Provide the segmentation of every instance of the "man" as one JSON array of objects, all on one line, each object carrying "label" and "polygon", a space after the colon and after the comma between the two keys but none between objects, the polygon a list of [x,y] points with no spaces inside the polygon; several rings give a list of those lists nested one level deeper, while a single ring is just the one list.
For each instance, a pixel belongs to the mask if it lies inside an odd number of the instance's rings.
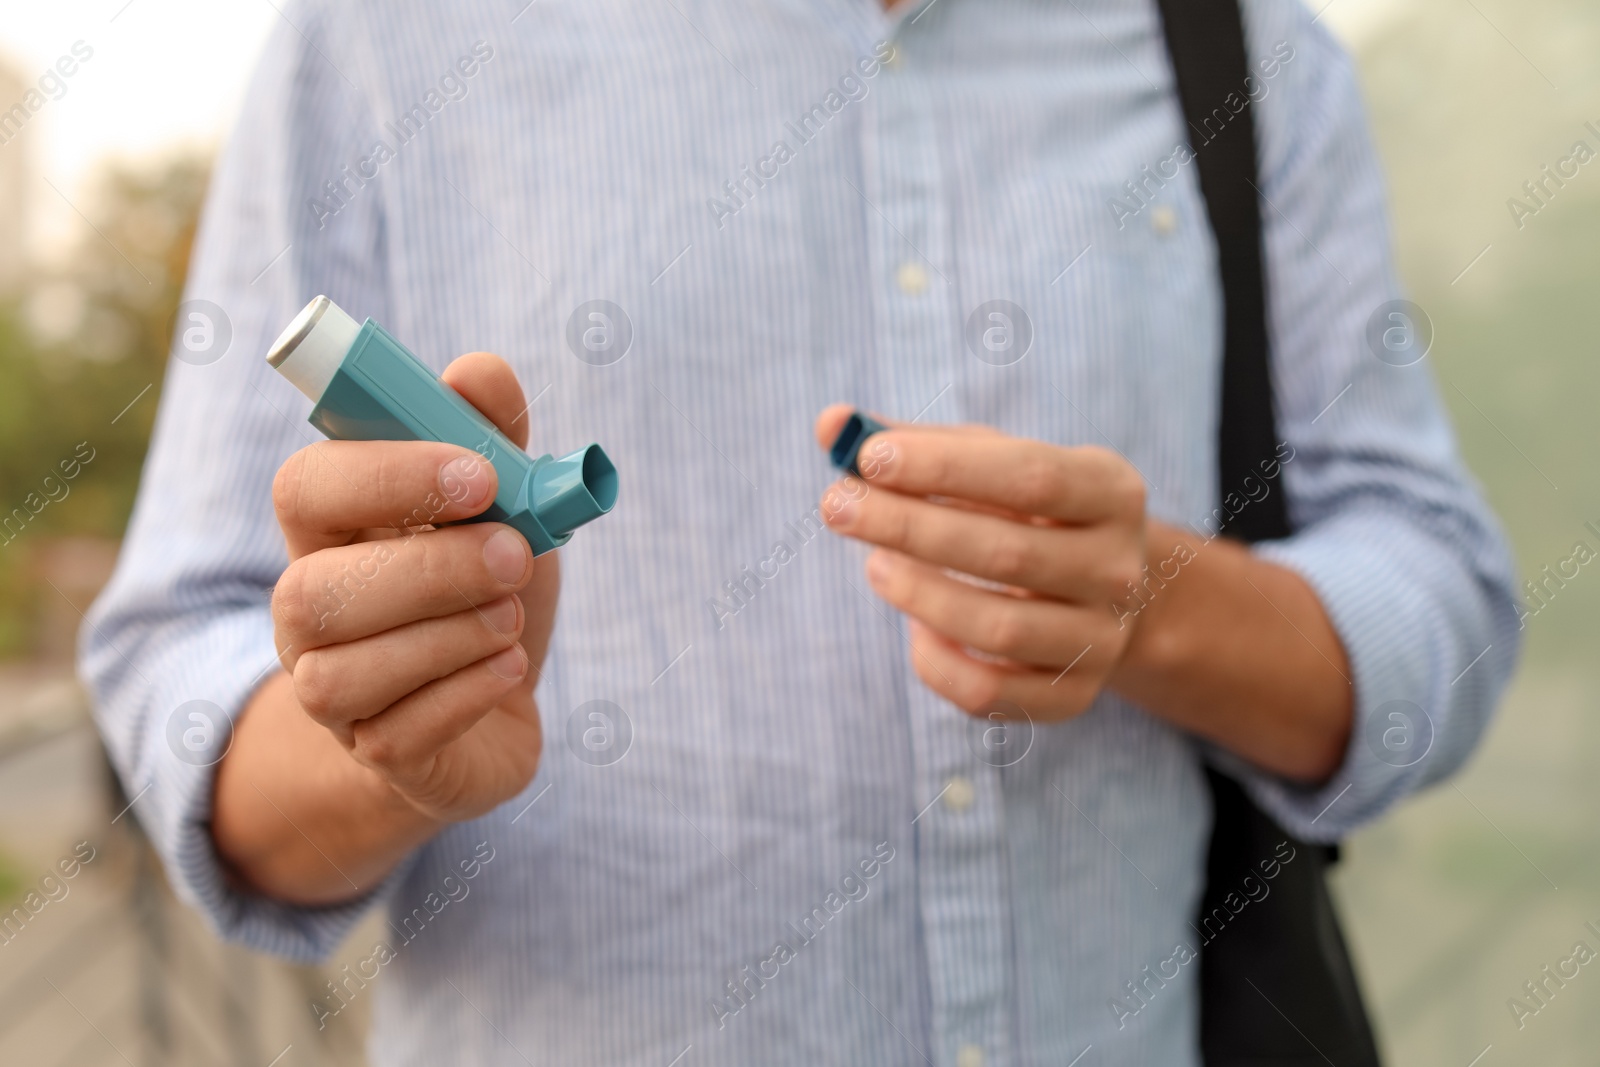
[{"label": "man", "polygon": [[[216,177],[188,294],[225,314],[233,339],[219,359],[174,362],[123,564],[86,628],[85,663],[111,749],[178,887],[227,937],[296,959],[325,958],[370,906],[389,909],[383,942],[350,946],[344,980],[309,1008],[328,1027],[355,998],[374,998],[373,1062],[1060,1064],[1196,1064],[1196,908],[1210,820],[1202,761],[1227,765],[1292,833],[1331,841],[1461,764],[1485,725],[1518,646],[1506,548],[1458,461],[1425,364],[1391,366],[1365,344],[1367,321],[1395,296],[1377,174],[1349,64],[1305,10],[1285,0],[1247,2],[1273,354],[1282,447],[1256,486],[1218,486],[1215,450],[1221,314],[1213,251],[1154,5],[952,0],[882,9],[864,0],[632,5],[587,4],[298,5],[273,40]],[[493,473],[462,449],[427,443],[329,443],[305,425],[306,405],[260,358],[297,309],[317,292],[385,324],[509,434],[539,453],[601,441],[622,473],[617,509],[545,558],[496,524],[444,525],[483,510]],[[1235,509],[1262,492],[1287,492],[1296,535],[1251,551],[1214,537],[1219,498]],[[861,477],[829,485],[822,450],[847,417],[841,399],[900,422],[865,448]],[[1427,736],[1397,760],[1386,730]]]}]

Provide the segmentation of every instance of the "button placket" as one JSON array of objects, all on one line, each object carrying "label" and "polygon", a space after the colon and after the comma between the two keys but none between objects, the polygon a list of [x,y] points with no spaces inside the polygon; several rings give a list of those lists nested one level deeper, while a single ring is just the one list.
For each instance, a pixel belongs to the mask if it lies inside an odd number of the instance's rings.
[{"label": "button placket", "polygon": [[[1012,980],[1008,870],[998,771],[980,761],[969,747],[969,718],[922,683],[908,655],[905,671],[919,814],[915,823],[918,884],[933,1006],[930,1054],[940,1067],[967,1067],[974,1049],[985,1067],[1010,1067]],[[932,96],[937,87],[918,82],[915,58],[896,42],[897,62],[881,71],[863,120],[863,220],[867,229],[878,318],[880,370],[890,414],[908,418],[925,411],[930,422],[955,419],[952,389],[963,354],[949,251],[950,198],[940,164]]]},{"label": "button placket", "polygon": [[984,763],[972,752],[973,720],[914,678],[909,698],[916,777],[931,804],[915,825],[923,925],[933,1001],[933,1041],[940,1067],[960,1067],[963,1048],[978,1049],[986,1066],[1009,1065],[1013,971],[1010,944],[1009,863],[999,769]]},{"label": "button placket", "polygon": [[[878,341],[886,400],[895,416],[911,419],[942,394],[955,378],[961,338],[951,331],[956,295],[950,282],[949,203],[939,160],[936,125],[929,95],[933,88],[921,82],[903,43],[894,42],[896,60],[879,71],[864,117],[862,213],[868,233],[875,298],[878,308]],[[934,409],[926,417],[944,420],[951,414]]]}]

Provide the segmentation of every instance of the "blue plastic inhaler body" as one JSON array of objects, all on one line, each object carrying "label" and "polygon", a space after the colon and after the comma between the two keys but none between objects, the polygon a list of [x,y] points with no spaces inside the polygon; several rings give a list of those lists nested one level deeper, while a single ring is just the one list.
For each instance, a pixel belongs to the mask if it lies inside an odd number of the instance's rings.
[{"label": "blue plastic inhaler body", "polygon": [[575,529],[610,511],[616,501],[618,476],[615,467],[597,443],[560,458],[529,456],[370,317],[359,326],[323,296],[311,302],[273,347],[267,359],[316,403],[308,420],[333,440],[431,440],[471,448],[493,465],[498,477],[498,492],[489,509],[465,522],[495,521],[510,525],[525,537],[536,556],[566,544]]}]

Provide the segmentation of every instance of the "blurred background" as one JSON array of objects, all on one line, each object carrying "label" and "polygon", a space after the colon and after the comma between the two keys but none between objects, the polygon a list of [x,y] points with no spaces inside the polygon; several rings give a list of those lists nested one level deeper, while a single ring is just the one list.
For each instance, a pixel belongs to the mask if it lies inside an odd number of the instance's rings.
[{"label": "blurred background", "polygon": [[[0,1064],[359,1064],[366,1016],[360,1000],[320,1031],[308,1006],[328,977],[221,946],[174,900],[101,756],[70,661],[80,616],[108,575],[134,498],[209,162],[238,102],[254,53],[280,16],[271,2],[156,0],[30,4],[0,0],[0,106],[20,99],[63,54],[80,60],[25,123],[0,118]],[[1526,578],[1570,558],[1578,541],[1600,549],[1600,494],[1594,410],[1600,395],[1600,161],[1533,199],[1527,189],[1581,140],[1600,148],[1600,7],[1586,0],[1308,0],[1355,55],[1390,184],[1401,273],[1436,330],[1429,362],[1454,417],[1465,455],[1509,530]],[[1600,1056],[1600,978],[1585,969],[1520,1028],[1507,1002],[1564,957],[1600,923],[1600,671],[1600,570],[1548,587],[1527,625],[1525,661],[1494,727],[1467,771],[1349,841],[1334,884],[1390,1065],[1594,1064]],[[31,891],[44,906],[4,923]],[[63,478],[59,459],[77,455],[77,475]]]}]

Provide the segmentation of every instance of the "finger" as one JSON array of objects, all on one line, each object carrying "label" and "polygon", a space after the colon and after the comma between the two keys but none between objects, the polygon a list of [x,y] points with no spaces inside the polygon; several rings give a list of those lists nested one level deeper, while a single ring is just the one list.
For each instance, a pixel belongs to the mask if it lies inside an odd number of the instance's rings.
[{"label": "finger", "polygon": [[873,589],[888,602],[956,643],[1021,664],[1059,669],[1071,663],[1112,621],[1108,612],[1037,598],[1024,598],[982,589],[949,576],[941,569],[880,548],[867,559],[866,572]]},{"label": "finger", "polygon": [[1019,711],[1025,717],[1042,722],[1062,721],[1086,711],[1099,692],[1098,676],[1077,666],[1054,672],[989,663],[975,658],[955,643],[914,620],[910,623],[913,666],[925,685],[969,714],[983,716],[995,711],[1012,718]]},{"label": "finger", "polygon": [[421,526],[466,518],[484,511],[498,490],[494,467],[468,448],[435,442],[327,441],[301,449],[280,467],[273,484],[274,507],[292,560],[330,546],[349,544],[360,530],[375,526],[411,531]]},{"label": "finger", "polygon": [[854,494],[841,482],[826,492],[821,512],[828,525],[837,532],[973,576],[1079,603],[1108,603],[1140,576],[1139,559],[1122,528],[1110,524],[1082,527],[1036,525],[891,493],[860,491],[866,483],[857,482]]},{"label": "finger", "polygon": [[524,616],[519,598],[507,596],[479,607],[472,607],[449,616],[406,624],[366,638],[311,650],[298,657],[293,669],[296,698],[310,717],[347,740],[349,723],[375,715],[428,683],[447,676],[513,645],[520,634]]},{"label": "finger", "polygon": [[291,646],[290,657],[317,648],[367,637],[416,620],[443,617],[523,589],[532,574],[532,553],[526,541],[511,528],[497,523],[478,523],[328,549],[297,559],[286,569],[274,592],[272,610],[280,642]]},{"label": "finger", "polygon": [[528,443],[530,418],[523,390],[509,364],[499,356],[484,352],[473,352],[457,358],[441,373],[441,379],[481,412],[516,444],[524,449]]},{"label": "finger", "polygon": [[908,495],[953,497],[1072,523],[1088,523],[1123,518],[1133,520],[1144,513],[1144,485],[1136,470],[1115,452],[1093,446],[1063,447],[997,434],[954,434],[915,428],[892,429],[874,436],[878,452],[873,470],[861,469],[872,485]]},{"label": "finger", "polygon": [[414,785],[425,778],[432,758],[469,730],[523,683],[529,663],[520,646],[513,646],[422,687],[378,715],[351,723],[351,756],[400,785]]},{"label": "finger", "polygon": [[545,660],[554,626],[561,581],[560,564],[561,552],[550,552],[534,558],[532,575],[518,596],[524,607],[524,619],[521,641],[535,668]]}]

